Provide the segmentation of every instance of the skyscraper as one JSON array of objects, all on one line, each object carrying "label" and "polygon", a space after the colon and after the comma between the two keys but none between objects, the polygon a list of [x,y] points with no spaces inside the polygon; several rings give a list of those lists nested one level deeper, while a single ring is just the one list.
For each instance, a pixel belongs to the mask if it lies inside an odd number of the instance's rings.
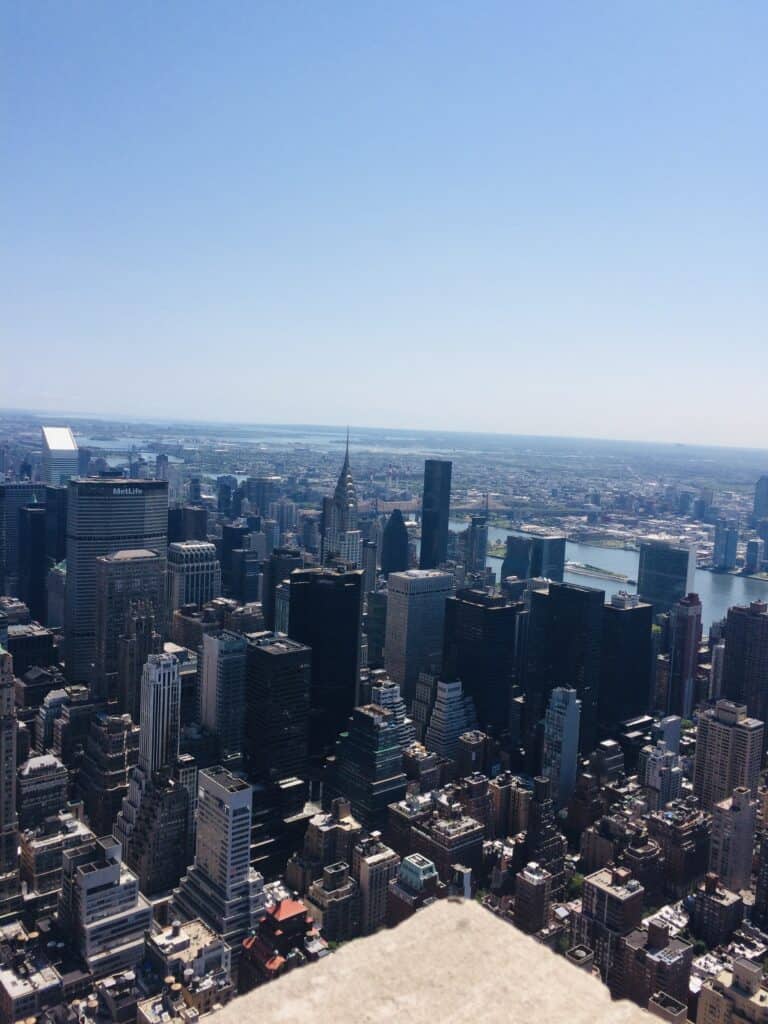
[{"label": "skyscraper", "polygon": [[720,518],[716,523],[714,539],[712,563],[713,568],[720,570],[729,570],[735,567],[736,563],[739,538],[738,522]]},{"label": "skyscraper", "polygon": [[164,558],[155,551],[141,549],[137,550],[122,550],[96,558],[96,597],[95,652],[93,679],[93,692],[100,700],[115,700],[118,696],[118,639],[124,632],[127,615],[133,603],[142,602],[153,609],[155,624],[162,633],[165,609],[165,597]]},{"label": "skyscraper", "polygon": [[443,460],[429,459],[425,461],[423,494],[422,498],[420,564],[422,570],[436,569],[446,561],[448,540],[452,462]]},{"label": "skyscraper", "polygon": [[551,582],[547,592],[532,593],[529,635],[528,639],[527,712],[530,728],[543,717],[550,691],[556,687],[575,688],[581,704],[581,723],[580,752],[587,755],[594,749],[597,738],[597,715],[601,668],[602,631],[604,598],[603,591],[571,584]]},{"label": "skyscraper", "polygon": [[729,609],[726,623],[722,686],[724,696],[733,701],[746,704],[748,714],[762,721],[768,721],[768,604],[763,601],[754,601],[748,606],[736,606]]},{"label": "skyscraper", "polygon": [[155,628],[155,611],[151,602],[147,603],[142,600],[132,601],[125,614],[122,630],[116,641],[117,652],[116,691],[118,706],[121,712],[128,713],[134,722],[138,724],[140,716],[141,684],[143,670],[150,654],[158,654],[162,652],[162,638]]},{"label": "skyscraper", "polygon": [[200,771],[196,846],[195,859],[175,891],[172,906],[189,919],[199,917],[224,939],[232,951],[232,962],[235,969],[240,957],[242,940],[266,913],[266,898],[262,876],[250,867],[250,843],[252,800],[251,786],[219,766]]},{"label": "skyscraper", "polygon": [[168,544],[167,579],[167,607],[169,617],[175,609],[187,604],[195,604],[201,607],[221,594],[221,566],[217,558],[215,545],[206,541],[189,540]]},{"label": "skyscraper", "polygon": [[400,509],[394,509],[388,519],[382,535],[381,564],[381,571],[385,576],[393,572],[402,572],[408,568],[409,548],[408,532]]},{"label": "skyscraper", "polygon": [[693,790],[705,811],[709,811],[714,805],[730,796],[736,787],[744,787],[755,793],[761,768],[765,728],[763,722],[747,716],[747,707],[727,700],[719,700],[714,708],[700,713],[698,720],[693,782]]},{"label": "skyscraper", "polygon": [[33,504],[22,508],[19,514],[19,580],[18,585],[19,597],[27,604],[32,618],[39,622],[47,622],[46,584],[48,567],[46,553],[46,509],[44,505]]},{"label": "skyscraper", "polygon": [[473,515],[466,533],[465,565],[467,572],[483,572],[486,566],[488,533],[487,516],[483,515]]},{"label": "skyscraper", "polygon": [[141,727],[139,749],[139,765],[148,775],[161,768],[175,764],[179,751],[181,687],[179,662],[175,656],[170,654],[151,654],[145,664],[142,676]]},{"label": "skyscraper", "polygon": [[753,515],[756,522],[768,518],[768,475],[763,475],[758,480],[755,486],[755,491],[753,509]]},{"label": "skyscraper", "polygon": [[581,706],[575,690],[562,687],[557,687],[551,692],[544,720],[544,735],[542,775],[550,779],[553,798],[557,807],[561,808],[566,805],[575,785],[577,769]]},{"label": "skyscraper", "polygon": [[15,594],[18,586],[19,558],[19,539],[20,511],[23,506],[45,502],[46,488],[43,483],[22,482],[0,482],[0,594]]},{"label": "skyscraper", "polygon": [[562,535],[545,533],[541,534],[527,533],[523,535],[508,535],[506,542],[506,553],[501,570],[501,580],[513,576],[522,580],[536,578],[544,578],[559,582],[563,582],[566,538]]},{"label": "skyscraper", "polygon": [[291,777],[307,778],[308,754],[311,668],[312,653],[309,647],[281,635],[264,632],[247,636],[246,753],[249,771],[258,781],[274,781]]},{"label": "skyscraper", "polygon": [[737,787],[730,796],[715,804],[712,810],[712,830],[710,851],[709,870],[717,874],[726,888],[734,892],[750,889],[752,872],[753,849],[755,832],[757,803],[748,787]]},{"label": "skyscraper", "polygon": [[465,692],[474,699],[481,728],[498,732],[508,729],[510,721],[510,704],[515,684],[519,681],[520,660],[524,652],[525,623],[529,614],[522,603],[511,604],[502,597],[488,594],[482,590],[463,589],[446,599],[444,632],[443,673],[446,679],[461,679]]},{"label": "skyscraper", "polygon": [[18,847],[18,821],[16,804],[17,760],[16,756],[18,725],[14,703],[14,687],[13,658],[4,648],[0,646],[0,923],[18,914],[21,909],[21,901]]},{"label": "skyscraper", "polygon": [[476,710],[472,699],[464,694],[461,682],[457,680],[449,682],[438,680],[436,686],[436,698],[425,733],[424,742],[428,749],[457,764],[460,746],[459,740],[464,733],[477,728]]},{"label": "skyscraper", "polygon": [[45,482],[56,485],[68,483],[69,479],[77,476],[79,472],[79,456],[78,447],[69,427],[58,427],[42,426],[41,430],[42,436],[42,471]]},{"label": "skyscraper", "polygon": [[46,531],[45,552],[49,565],[53,565],[65,559],[66,555],[67,495],[69,490],[64,486],[52,486],[45,487]]},{"label": "skyscraper", "polygon": [[358,499],[356,489],[350,468],[349,451],[349,437],[348,434],[344,461],[336,486],[333,497],[323,499],[323,508],[321,544],[321,561],[326,564],[330,558],[334,556],[350,566],[361,566],[361,556],[362,534],[357,528]]},{"label": "skyscraper", "polygon": [[638,593],[642,601],[653,604],[654,614],[666,612],[678,601],[694,590],[694,575],[696,567],[696,546],[662,538],[652,538],[641,541],[640,548],[638,578]]},{"label": "skyscraper", "polygon": [[620,722],[647,712],[651,706],[651,694],[653,647],[653,610],[651,605],[639,601],[636,595],[621,593],[611,596],[611,601],[604,606],[601,654],[601,672],[598,711],[601,733],[606,736],[615,735]]},{"label": "skyscraper", "polygon": [[336,571],[328,568],[294,570],[290,576],[289,607],[289,632],[292,639],[310,647],[312,653],[310,735],[310,752],[314,759],[332,751],[336,740],[357,702],[360,672],[362,605],[362,570]]},{"label": "skyscraper", "polygon": [[112,480],[106,479],[70,480],[68,496],[66,626],[66,666],[69,679],[75,682],[88,681],[95,655],[96,641],[96,557],[124,550],[150,550],[158,553],[164,573],[168,517],[167,482],[143,480]]},{"label": "skyscraper", "polygon": [[696,699],[695,689],[699,647],[702,633],[701,619],[702,611],[701,603],[697,594],[689,594],[671,607],[669,614],[669,680],[666,713],[684,718],[690,718]]},{"label": "skyscraper", "polygon": [[262,603],[266,629],[275,630],[275,595],[277,586],[283,581],[289,578],[293,570],[303,568],[303,559],[301,554],[296,548],[277,548],[271,552],[263,568],[264,577],[262,587]]},{"label": "skyscraper", "polygon": [[442,662],[443,638],[447,599],[454,594],[455,582],[452,574],[431,569],[420,569],[389,574],[388,586],[385,651],[385,667],[388,673],[400,686],[406,701],[412,700],[420,671],[439,670]]},{"label": "skyscraper", "polygon": [[246,663],[247,641],[243,635],[223,630],[215,633],[203,634],[200,699],[202,724],[217,736],[222,758],[236,757],[242,754],[245,728],[246,701]]}]

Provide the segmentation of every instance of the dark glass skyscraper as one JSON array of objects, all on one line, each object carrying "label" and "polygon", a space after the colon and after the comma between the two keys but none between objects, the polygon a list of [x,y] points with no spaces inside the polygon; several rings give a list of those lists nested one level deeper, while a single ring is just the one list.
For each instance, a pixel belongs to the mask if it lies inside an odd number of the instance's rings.
[{"label": "dark glass skyscraper", "polygon": [[381,564],[381,572],[387,576],[390,572],[402,572],[408,568],[408,549],[409,545],[407,529],[400,509],[394,509],[388,519],[382,535]]},{"label": "dark glass skyscraper", "polygon": [[362,605],[362,570],[336,571],[331,569],[316,568],[294,571],[290,577],[289,631],[291,638],[310,647],[312,652],[310,736],[310,752],[314,759],[331,752],[357,701],[360,661]]},{"label": "dark glass skyscraper", "polygon": [[522,580],[541,577],[559,582],[563,582],[566,538],[560,535],[527,534],[525,535],[508,535],[506,542],[506,555],[502,564],[501,575],[502,580],[512,576]]},{"label": "dark glass skyscraper", "polygon": [[49,565],[56,564],[62,561],[66,556],[67,495],[67,486],[60,486],[50,485],[45,488],[46,527],[45,552]]},{"label": "dark glass skyscraper", "polygon": [[452,462],[443,460],[430,459],[425,461],[424,484],[422,503],[422,530],[420,554],[420,569],[436,569],[447,560]]},{"label": "dark glass skyscraper", "polygon": [[443,675],[447,680],[460,679],[464,687],[464,693],[474,699],[480,728],[498,733],[509,727],[512,688],[518,677],[518,659],[522,653],[524,632],[523,625],[528,614],[523,603],[510,604],[502,597],[490,595],[480,590],[464,589],[446,600],[444,636]]},{"label": "dark glass skyscraper", "polygon": [[652,605],[640,602],[635,595],[618,594],[603,608],[603,627],[599,708],[600,730],[603,736],[613,736],[620,722],[648,712],[651,706],[651,688],[653,657],[652,626],[653,622]]},{"label": "dark glass skyscraper", "polygon": [[46,580],[47,572],[46,543],[46,510],[44,505],[35,504],[22,507],[19,513],[19,596],[29,607],[32,618],[40,622],[46,622]]},{"label": "dark glass skyscraper", "polygon": [[638,593],[642,600],[653,605],[655,614],[667,612],[675,603],[694,590],[694,574],[696,566],[696,552],[694,546],[660,538],[654,538],[640,542],[638,578]]},{"label": "dark glass skyscraper", "polygon": [[746,704],[749,715],[764,722],[768,722],[768,604],[762,601],[756,601],[747,606],[736,606],[729,609],[726,626],[726,639],[723,672],[723,696],[739,704]]}]

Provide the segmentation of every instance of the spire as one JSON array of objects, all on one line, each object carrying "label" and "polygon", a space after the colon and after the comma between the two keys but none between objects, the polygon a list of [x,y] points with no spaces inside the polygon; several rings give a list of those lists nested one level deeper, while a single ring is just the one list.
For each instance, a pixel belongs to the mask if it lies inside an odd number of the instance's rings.
[{"label": "spire", "polygon": [[[347,516],[350,510],[356,513],[357,505],[356,491],[349,464],[349,428],[347,428],[345,454],[344,460],[335,490],[334,500],[340,509],[345,509]],[[353,526],[345,526],[344,529],[351,529]]]}]

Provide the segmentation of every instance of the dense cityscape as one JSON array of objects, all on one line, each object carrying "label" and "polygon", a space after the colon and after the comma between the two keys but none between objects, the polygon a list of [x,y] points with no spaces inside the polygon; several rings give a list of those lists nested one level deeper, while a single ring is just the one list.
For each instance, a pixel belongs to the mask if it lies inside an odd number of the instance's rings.
[{"label": "dense cityscape", "polygon": [[468,900],[539,942],[541,951],[600,978],[610,993],[670,1021],[768,1020],[768,788],[764,774],[768,688],[768,459],[762,451],[361,428],[251,427],[123,422],[5,412],[0,419],[0,1020],[47,1024],[170,1024],[194,1021],[301,966],[314,978],[349,943],[399,925],[448,897]]}]

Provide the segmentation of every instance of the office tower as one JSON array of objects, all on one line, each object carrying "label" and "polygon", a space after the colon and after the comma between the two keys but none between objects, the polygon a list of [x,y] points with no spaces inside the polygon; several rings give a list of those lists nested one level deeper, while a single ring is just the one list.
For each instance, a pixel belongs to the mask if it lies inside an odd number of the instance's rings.
[{"label": "office tower", "polygon": [[507,771],[499,774],[489,782],[489,793],[491,801],[491,813],[489,835],[493,838],[504,838],[515,835],[526,830],[531,791],[524,786],[521,779]]},{"label": "office tower", "polygon": [[93,677],[93,692],[100,700],[113,701],[118,698],[118,639],[124,632],[128,615],[134,602],[141,602],[153,610],[156,628],[162,633],[165,608],[165,558],[153,550],[139,549],[135,550],[122,550],[95,558],[96,581],[95,655]]},{"label": "office tower", "polygon": [[336,747],[336,757],[328,787],[329,797],[342,796],[350,801],[353,814],[367,831],[382,830],[386,822],[388,804],[403,799],[408,781],[402,769],[402,748],[400,744],[400,729],[394,712],[374,705],[354,708],[346,730],[340,737]]},{"label": "office tower", "polygon": [[18,820],[16,802],[17,766],[17,745],[18,723],[14,702],[14,677],[12,656],[0,646],[0,923],[18,914],[21,909],[21,898],[18,853]]},{"label": "office tower", "polygon": [[443,460],[430,459],[425,461],[421,519],[420,569],[425,570],[436,569],[447,560],[452,462]]},{"label": "office tower", "polygon": [[169,456],[164,453],[160,453],[156,456],[155,463],[155,471],[154,475],[156,479],[168,481],[169,477]]},{"label": "office tower", "polygon": [[141,684],[143,669],[150,655],[162,653],[162,637],[155,627],[155,610],[152,604],[139,600],[132,601],[125,614],[122,630],[117,639],[117,655],[116,692],[118,706],[121,712],[128,713],[137,724],[140,716]]},{"label": "office tower", "polygon": [[388,673],[400,686],[406,701],[412,700],[419,674],[426,671],[439,671],[442,661],[446,600],[453,595],[455,582],[452,574],[430,569],[421,569],[389,574],[388,582],[387,614],[385,648],[385,667]]},{"label": "office tower", "polygon": [[167,573],[167,606],[169,617],[175,609],[188,604],[195,604],[201,607],[221,594],[221,566],[217,558],[215,545],[206,541],[188,540],[168,544]]},{"label": "office tower", "polygon": [[179,661],[173,654],[152,654],[144,667],[142,678],[141,727],[138,766],[148,775],[161,768],[175,764],[179,751],[181,687]]},{"label": "office tower", "polygon": [[19,570],[18,589],[19,597],[29,607],[31,618],[39,622],[47,622],[46,584],[48,567],[46,552],[46,509],[44,505],[33,504],[22,508],[19,514]]},{"label": "office tower", "polygon": [[248,635],[246,655],[246,743],[247,763],[251,776],[261,781],[285,779],[290,777],[307,778],[308,756],[311,670],[312,653],[310,648],[285,636],[265,632]]},{"label": "office tower", "polygon": [[344,563],[356,567],[361,565],[362,555],[362,535],[357,527],[358,503],[356,490],[349,463],[349,436],[344,459],[333,497],[323,499],[323,506],[321,544],[321,560],[324,565],[332,558],[338,558]]},{"label": "office tower", "polygon": [[612,596],[610,603],[604,605],[601,653],[601,669],[598,708],[598,714],[601,734],[605,736],[615,735],[620,723],[648,711],[651,706],[651,695],[653,644],[652,638],[653,610],[651,605],[640,602],[636,595],[621,593]]},{"label": "office tower", "polygon": [[389,573],[402,572],[408,569],[409,561],[409,543],[408,532],[400,509],[394,509],[388,519],[382,535],[381,560],[381,570],[383,575],[388,576]]},{"label": "office tower", "polygon": [[389,884],[398,875],[401,859],[393,850],[382,842],[378,833],[370,836],[361,837],[354,847],[352,855],[352,874],[359,886],[360,898],[360,935],[372,934],[385,922]]},{"label": "office tower", "polygon": [[89,840],[80,846],[63,851],[62,886],[58,908],[59,923],[64,933],[70,937],[75,950],[96,979],[121,970],[133,968],[144,958],[144,936],[151,928],[153,913],[151,905],[139,890],[138,878],[121,860],[121,846],[112,836]]},{"label": "office tower", "polygon": [[365,596],[374,589],[376,585],[378,548],[376,542],[371,540],[366,540],[362,542],[361,557],[361,564],[364,574],[363,588]]},{"label": "office tower", "polygon": [[191,503],[199,503],[202,499],[202,487],[200,477],[192,477],[189,482],[189,498]]},{"label": "office tower", "polygon": [[96,838],[91,829],[70,812],[60,812],[37,827],[21,833],[21,880],[26,886],[25,910],[32,913],[36,919],[44,915],[51,914],[56,910],[62,885],[62,866],[64,851],[81,845]]},{"label": "office tower", "polygon": [[66,558],[67,497],[68,491],[67,487],[50,485],[45,488],[46,533],[45,550],[49,565],[57,564]]},{"label": "office tower", "polygon": [[186,505],[181,507],[181,536],[172,539],[178,541],[206,541],[208,529],[208,510],[204,507],[192,505]]},{"label": "office tower", "polygon": [[751,889],[752,861],[756,819],[757,803],[750,790],[744,787],[737,787],[729,797],[716,803],[712,809],[712,825],[709,870],[717,874],[727,888],[734,892]]},{"label": "office tower", "polygon": [[531,727],[542,718],[549,693],[555,687],[574,687],[581,702],[581,721],[580,752],[586,755],[594,749],[598,731],[597,714],[600,682],[604,596],[603,591],[571,584],[551,582],[548,592],[532,592],[528,647],[529,655],[526,711]]},{"label": "office tower", "polygon": [[87,817],[96,836],[110,834],[128,790],[129,774],[138,762],[139,736],[140,730],[128,714],[110,715],[103,712],[97,714],[91,723],[83,759],[76,783],[76,794],[83,802]]},{"label": "office tower", "polygon": [[714,569],[723,571],[732,569],[736,566],[737,551],[739,538],[738,523],[734,521],[728,521],[724,519],[718,519],[715,528],[712,561],[712,565]]},{"label": "office tower", "polygon": [[165,572],[167,524],[167,481],[101,479],[70,481],[68,497],[67,553],[66,648],[67,677],[75,682],[88,681],[96,650],[96,558],[120,551],[148,550],[157,552],[161,565],[161,572]]},{"label": "office tower", "polygon": [[642,601],[649,603],[653,606],[654,614],[666,612],[677,602],[694,590],[694,576],[696,568],[696,546],[668,539],[654,538],[641,541],[640,548],[638,578],[638,593]]},{"label": "office tower", "polygon": [[248,544],[249,528],[242,520],[236,523],[226,524],[222,527],[221,556],[221,576],[222,586],[224,594],[230,594],[232,583],[232,552],[236,549],[242,549]]},{"label": "office tower", "polygon": [[218,476],[216,481],[217,505],[218,512],[227,517],[232,517],[232,500],[238,484],[236,477],[231,475]]},{"label": "office tower", "polygon": [[286,884],[300,892],[305,892],[311,882],[321,877],[325,866],[341,860],[351,863],[353,846],[362,837],[362,825],[352,816],[349,801],[343,798],[337,798],[331,801],[330,813],[322,812],[311,817],[306,830],[302,851],[291,856],[286,866]]},{"label": "office tower", "polygon": [[466,533],[465,565],[467,572],[480,573],[484,571],[486,566],[488,533],[487,520],[486,515],[473,515]]},{"label": "office tower", "polygon": [[363,629],[368,641],[368,650],[367,665],[370,670],[383,669],[384,665],[384,653],[386,634],[386,620],[388,592],[385,584],[367,595],[367,605],[363,622]]},{"label": "office tower", "polygon": [[515,888],[514,921],[518,928],[529,934],[534,934],[548,926],[551,906],[551,875],[537,863],[531,862],[516,874]]},{"label": "office tower", "polygon": [[278,547],[270,553],[263,567],[264,578],[262,586],[262,603],[266,629],[275,630],[275,593],[278,585],[289,578],[292,572],[303,567],[303,558],[300,552],[293,548],[282,548]]},{"label": "office tower", "polygon": [[477,719],[475,706],[471,698],[464,694],[461,682],[457,680],[452,682],[436,681],[436,697],[424,736],[424,743],[428,750],[436,752],[442,757],[455,763],[458,759],[460,738],[464,733],[477,728]]},{"label": "office tower", "polygon": [[746,548],[744,569],[746,573],[751,574],[760,572],[762,568],[765,558],[765,542],[761,539],[752,539],[747,542]]},{"label": "office tower", "polygon": [[266,515],[272,502],[276,499],[281,480],[280,476],[257,476],[246,479],[246,493],[247,499],[258,513]]},{"label": "office tower", "polygon": [[702,613],[701,602],[696,594],[689,594],[671,607],[669,614],[669,661],[667,705],[666,713],[690,719],[696,700],[696,675],[698,664],[698,656],[702,633],[701,617]]},{"label": "office tower", "polygon": [[542,578],[559,582],[563,582],[566,544],[565,536],[555,534],[537,534],[527,533],[522,535],[508,535],[506,542],[506,553],[501,570],[501,580],[514,577],[520,580]]},{"label": "office tower", "polygon": [[581,706],[575,690],[557,686],[551,693],[544,720],[544,734],[542,774],[550,779],[554,801],[558,808],[565,807],[575,785],[577,769]]},{"label": "office tower", "polygon": [[407,710],[398,685],[382,673],[372,673],[370,691],[370,703],[390,711],[394,716],[398,731],[398,743],[403,751],[417,739],[414,724],[407,714]]},{"label": "office tower", "polygon": [[754,601],[748,606],[738,606],[729,608],[726,625],[722,683],[724,696],[735,702],[746,704],[748,714],[762,721],[768,720],[768,605],[763,601]]},{"label": "office tower", "polygon": [[754,905],[752,915],[752,923],[762,931],[765,931],[768,926],[768,832],[764,827],[759,836],[759,851]]},{"label": "office tower", "polygon": [[658,740],[654,746],[644,747],[640,754],[638,769],[639,780],[646,792],[647,803],[650,810],[662,809],[670,802],[679,798],[682,792],[683,771],[681,767],[679,754],[672,751],[664,740]]},{"label": "office tower", "polygon": [[550,873],[553,898],[560,898],[564,883],[564,867],[567,844],[565,838],[558,830],[555,804],[552,798],[552,787],[549,779],[544,777],[535,777],[533,785],[533,791],[528,807],[528,818],[524,848],[526,861],[534,861]]},{"label": "office tower", "polygon": [[245,724],[246,702],[246,664],[247,642],[244,636],[226,630],[204,634],[201,668],[201,723],[218,737],[222,759],[242,755]]},{"label": "office tower", "polygon": [[55,485],[66,484],[71,478],[79,476],[79,458],[78,447],[69,427],[55,427],[43,426],[41,430],[42,436],[42,474],[45,482]]},{"label": "office tower", "polygon": [[313,882],[310,886],[305,897],[305,903],[317,927],[321,929],[323,936],[330,942],[341,942],[354,938],[360,934],[360,893],[358,883],[351,877],[348,864],[341,861],[324,867],[322,878]]},{"label": "office tower", "polygon": [[755,795],[762,762],[764,739],[764,722],[747,717],[747,707],[727,700],[719,700],[714,709],[707,709],[700,714],[698,720],[693,782],[693,789],[704,810],[710,810],[719,802],[729,797],[736,788],[743,787]]},{"label": "office tower", "polygon": [[19,828],[23,830],[38,826],[48,817],[55,815],[66,808],[69,784],[69,774],[67,769],[57,757],[50,753],[45,753],[32,756],[19,767],[17,797],[19,812]]},{"label": "office tower", "polygon": [[482,729],[500,732],[509,727],[511,698],[520,674],[520,663],[524,648],[525,623],[528,614],[522,603],[510,604],[502,597],[471,589],[462,589],[446,600],[443,657],[443,675],[449,679],[461,679],[466,694],[474,700]]},{"label": "office tower", "polygon": [[465,814],[459,802],[444,798],[426,818],[413,824],[411,828],[411,849],[433,862],[442,881],[449,883],[453,879],[455,866],[460,865],[474,872],[481,871],[483,856],[484,825]]},{"label": "office tower", "polygon": [[262,596],[263,568],[264,558],[259,551],[248,549],[233,549],[232,557],[231,592],[233,598],[243,604],[254,602],[261,602]]},{"label": "office tower", "polygon": [[19,542],[20,510],[25,506],[45,501],[46,488],[44,484],[24,481],[14,483],[0,482],[0,594],[15,594],[18,586],[19,560]]},{"label": "office tower", "polygon": [[388,927],[393,927],[414,914],[418,910],[434,901],[442,887],[435,864],[420,854],[411,854],[404,857],[399,867],[396,878],[390,881],[387,894],[386,915],[386,923]]},{"label": "office tower", "polygon": [[199,772],[197,829],[195,859],[174,893],[172,908],[188,919],[199,917],[231,947],[234,970],[240,957],[242,940],[256,926],[266,910],[266,897],[262,876],[250,867],[250,846],[252,791],[249,784],[237,778],[219,765]]},{"label": "office tower", "polygon": [[317,757],[332,752],[338,734],[343,730],[357,700],[360,670],[362,592],[362,570],[336,571],[326,568],[295,570],[290,577],[290,594],[289,631],[291,638],[310,647],[312,652],[310,737],[310,755]]}]

